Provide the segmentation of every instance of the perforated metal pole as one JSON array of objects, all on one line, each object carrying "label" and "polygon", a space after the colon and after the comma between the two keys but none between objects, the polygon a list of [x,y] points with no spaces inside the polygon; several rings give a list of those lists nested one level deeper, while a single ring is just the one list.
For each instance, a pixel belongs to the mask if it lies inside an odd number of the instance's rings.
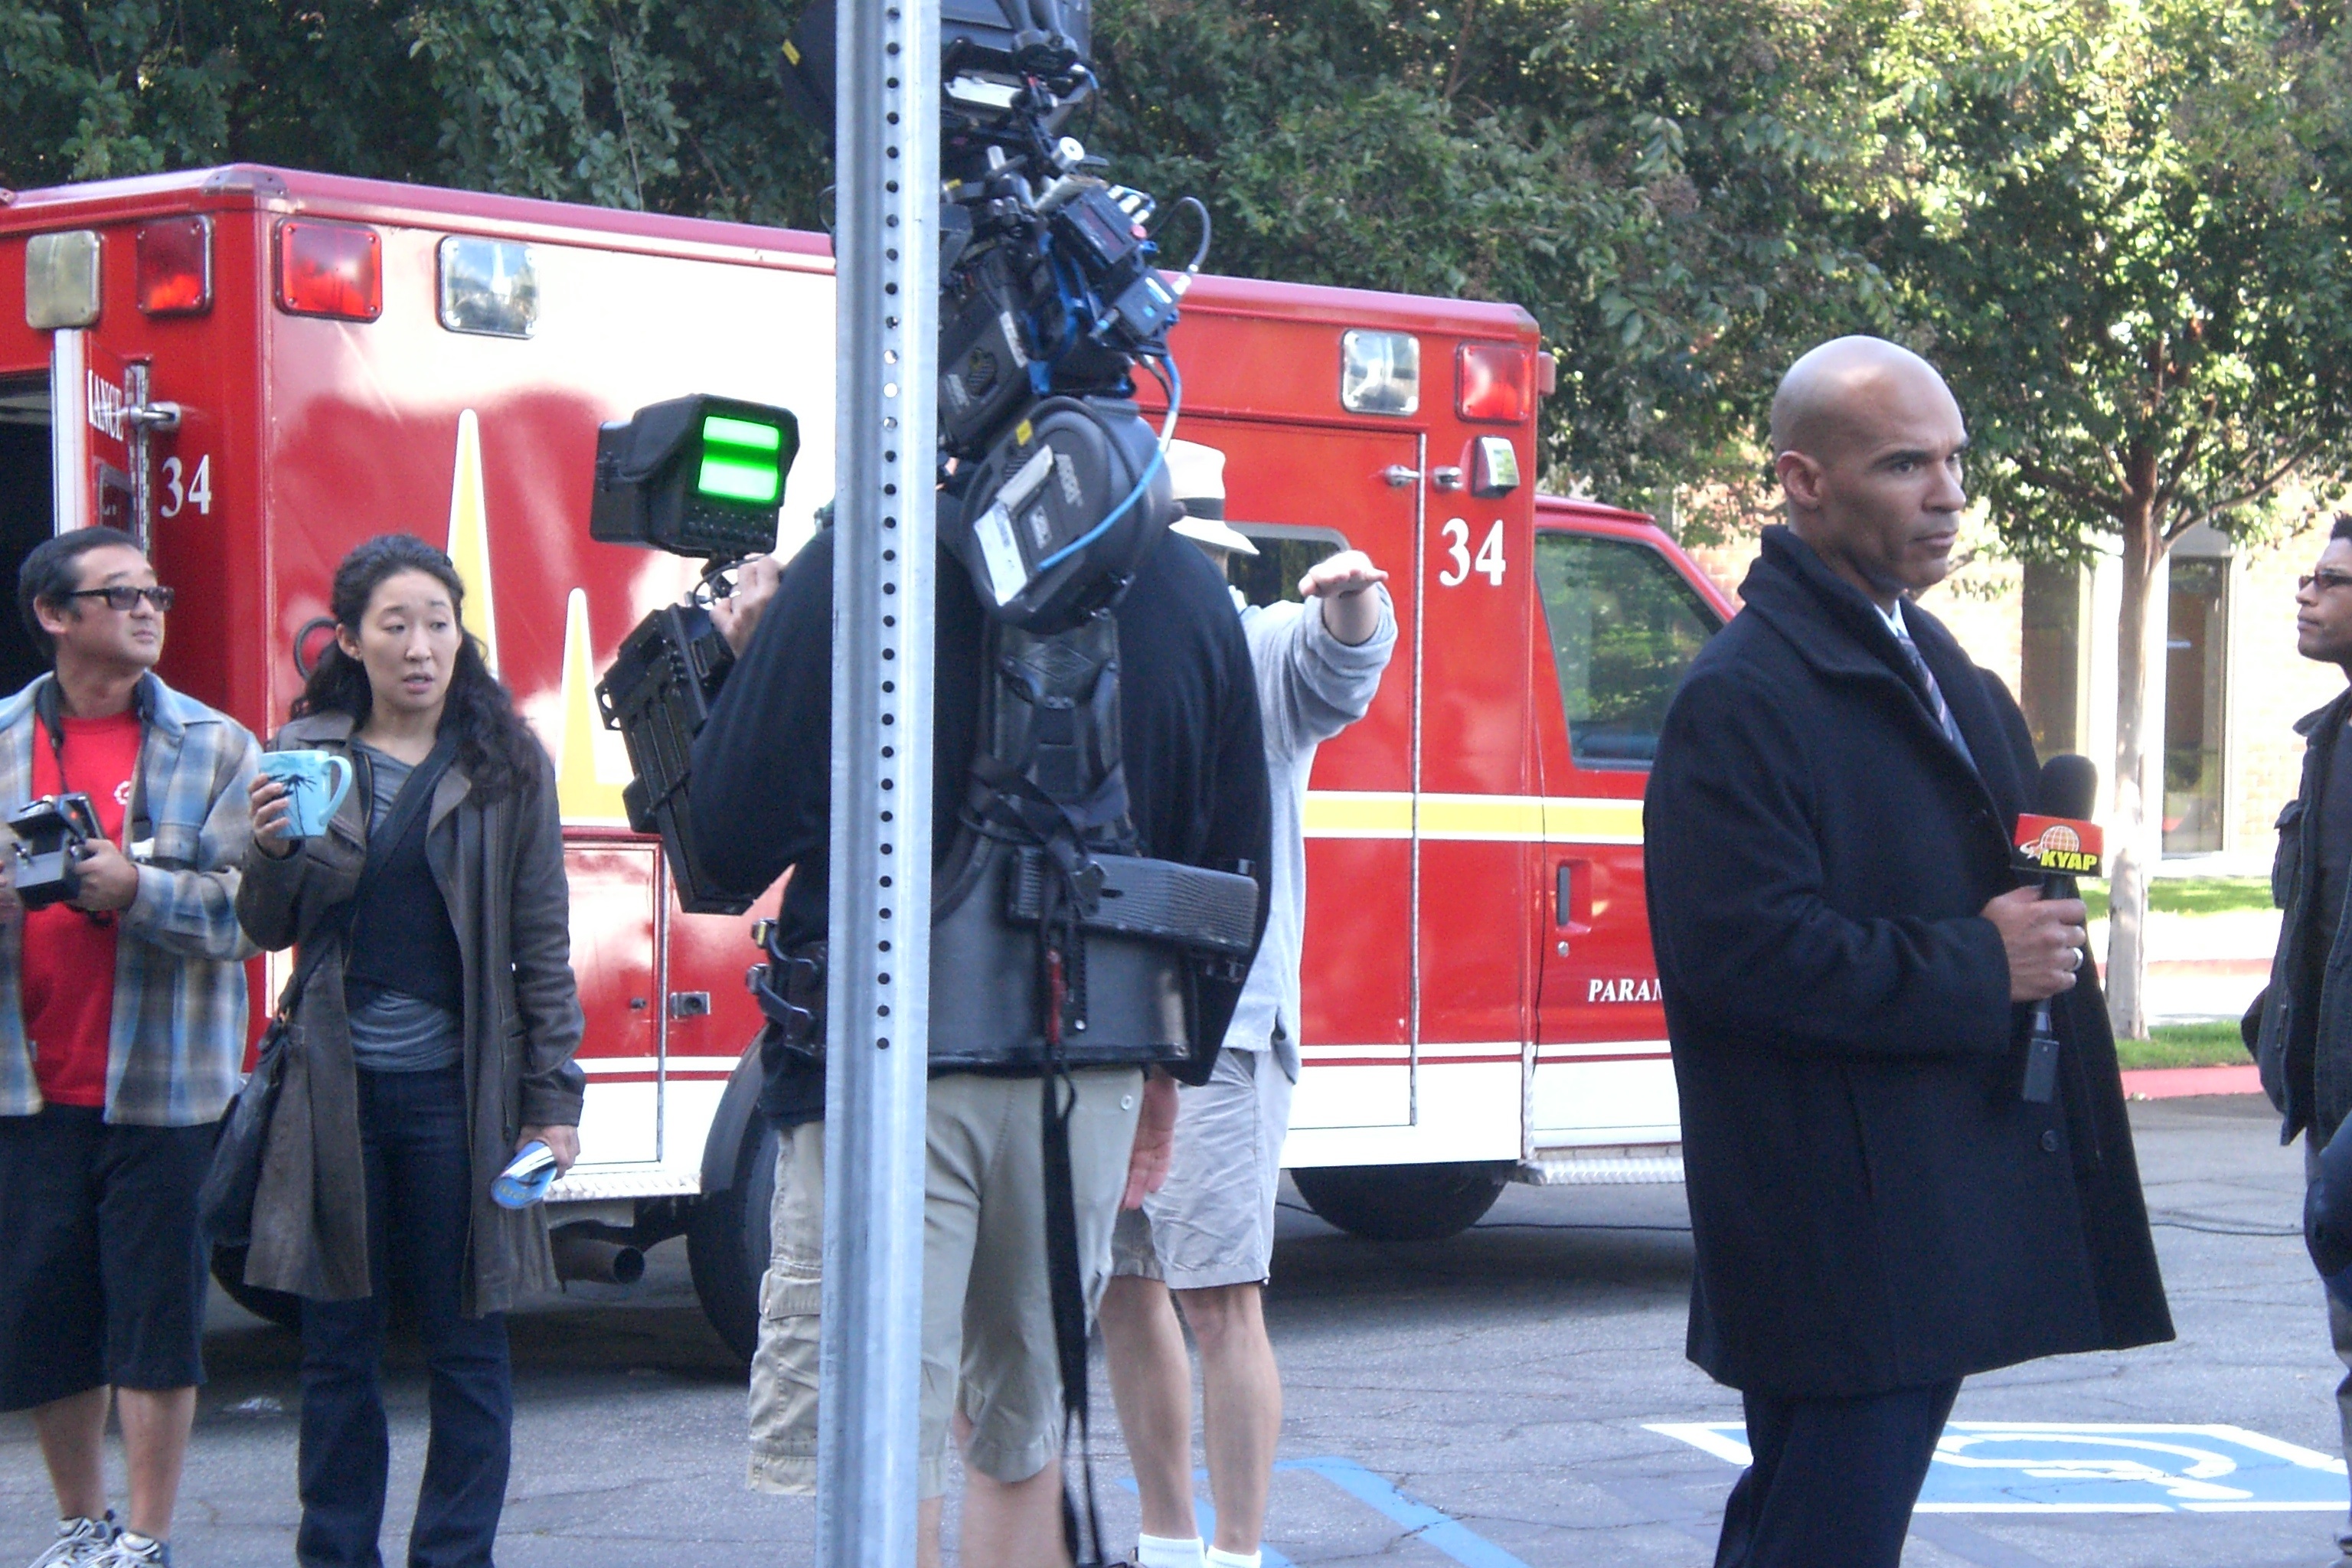
[{"label": "perforated metal pole", "polygon": [[836,242],[838,338],[826,1170],[819,1460],[819,1552],[825,1568],[905,1568],[915,1557],[930,884],[931,723],[940,101],[938,0],[843,0],[838,8]]}]

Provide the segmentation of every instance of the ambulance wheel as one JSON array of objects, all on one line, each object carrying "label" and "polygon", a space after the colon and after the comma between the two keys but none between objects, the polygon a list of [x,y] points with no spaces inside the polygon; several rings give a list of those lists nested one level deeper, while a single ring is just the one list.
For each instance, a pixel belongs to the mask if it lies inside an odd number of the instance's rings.
[{"label": "ambulance wheel", "polygon": [[1507,1184],[1509,1166],[1492,1162],[1381,1166],[1298,1168],[1290,1173],[1304,1199],[1318,1215],[1335,1226],[1366,1239],[1387,1242],[1438,1240],[1456,1234],[1478,1221],[1492,1206]]},{"label": "ambulance wheel", "polygon": [[299,1335],[300,1330],[300,1298],[293,1294],[249,1286],[243,1279],[247,1249],[242,1247],[215,1246],[212,1250],[210,1266],[214,1279],[238,1306],[268,1322]]},{"label": "ambulance wheel", "polygon": [[771,1214],[780,1136],[765,1116],[752,1115],[741,1129],[731,1181],[725,1189],[704,1195],[696,1205],[688,1229],[688,1261],[695,1289],[708,1321],[731,1352],[748,1365],[758,1341],[760,1284],[769,1261],[772,1241]]}]

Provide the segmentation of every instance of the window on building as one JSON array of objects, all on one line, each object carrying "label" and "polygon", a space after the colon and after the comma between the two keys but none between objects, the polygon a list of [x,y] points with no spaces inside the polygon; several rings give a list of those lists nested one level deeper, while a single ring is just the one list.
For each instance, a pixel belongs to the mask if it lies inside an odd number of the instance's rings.
[{"label": "window on building", "polygon": [[2223,848],[2223,757],[2228,560],[2221,558],[2175,558],[2169,568],[2164,725],[2164,806],[2162,844],[2166,854],[2212,853]]},{"label": "window on building", "polygon": [[1537,538],[1536,563],[1575,765],[1585,768],[1647,768],[1667,706],[1688,664],[1722,623],[1712,608],[1658,552],[1636,541],[1540,531]]}]

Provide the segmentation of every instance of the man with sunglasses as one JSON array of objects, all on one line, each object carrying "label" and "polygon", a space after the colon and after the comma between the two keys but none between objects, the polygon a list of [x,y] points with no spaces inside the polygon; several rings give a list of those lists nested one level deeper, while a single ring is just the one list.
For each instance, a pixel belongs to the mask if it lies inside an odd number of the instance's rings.
[{"label": "man with sunglasses", "polygon": [[[167,687],[154,674],[172,597],[133,538],[111,529],[86,528],[42,542],[23,561],[17,593],[26,629],[53,668],[0,704],[0,813],[46,795],[86,795],[100,830],[78,854],[76,895],[37,910],[0,888],[0,1410],[30,1410],[59,1507],[57,1537],[36,1568],[168,1564],[170,1526],[202,1373],[200,1337],[206,1274],[194,1208],[220,1118],[237,1082],[247,1023],[244,960],[254,953],[233,911],[248,835],[247,786],[258,761],[254,737],[227,717]],[[101,1451],[110,1402],[124,1435],[129,1516],[119,1523],[108,1505]]]},{"label": "man with sunglasses", "polygon": [[[2245,1016],[2245,1034],[2256,1055],[2265,1092],[2283,1114],[2283,1142],[2305,1133],[2306,1173],[2317,1183],[2323,1152],[2352,1118],[2352,948],[2347,920],[2347,892],[2352,892],[2352,686],[2295,723],[2307,744],[2298,795],[2280,811],[2273,896],[2284,913],[2269,984]],[[2338,514],[2313,572],[2300,578],[2295,601],[2298,651],[2307,659],[2337,665],[2352,677],[2352,513]],[[2335,1353],[2352,1369],[2352,1311],[2332,1290],[2325,1292]],[[2352,1373],[2336,1391],[2346,1450],[2352,1454]],[[2340,1564],[2352,1568],[2352,1522],[2336,1532]]]}]

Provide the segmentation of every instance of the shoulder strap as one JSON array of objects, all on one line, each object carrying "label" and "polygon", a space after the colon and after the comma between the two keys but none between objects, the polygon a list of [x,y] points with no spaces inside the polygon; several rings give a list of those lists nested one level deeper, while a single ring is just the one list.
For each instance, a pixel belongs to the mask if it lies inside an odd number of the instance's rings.
[{"label": "shoulder strap", "polygon": [[386,850],[399,845],[428,811],[438,783],[455,759],[456,739],[445,733],[439,736],[427,757],[418,763],[405,781],[380,833],[370,831],[371,860],[374,860],[374,847],[379,841]]}]

